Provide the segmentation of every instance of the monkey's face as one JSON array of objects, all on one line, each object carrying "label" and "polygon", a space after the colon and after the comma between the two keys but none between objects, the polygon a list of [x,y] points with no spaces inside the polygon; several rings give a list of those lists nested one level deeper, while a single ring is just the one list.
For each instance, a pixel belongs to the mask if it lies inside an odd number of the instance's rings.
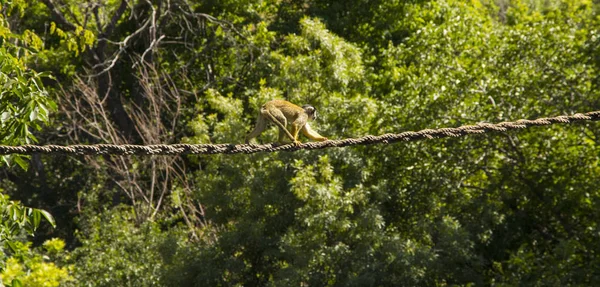
[{"label": "monkey's face", "polygon": [[308,115],[310,121],[311,120],[316,120],[317,118],[317,112],[315,108],[313,106],[309,105],[303,105],[302,107],[307,115]]}]

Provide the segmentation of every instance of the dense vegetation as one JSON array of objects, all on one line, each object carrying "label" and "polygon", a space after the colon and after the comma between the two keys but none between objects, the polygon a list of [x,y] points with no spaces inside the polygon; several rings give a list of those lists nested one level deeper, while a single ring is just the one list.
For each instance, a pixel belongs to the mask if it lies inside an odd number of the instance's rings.
[{"label": "dense vegetation", "polygon": [[[600,130],[597,123],[588,122],[450,139],[294,152],[198,156],[69,156],[61,155],[3,156],[0,173],[0,286],[465,286],[469,285],[532,286],[599,285],[600,281]],[[311,125],[331,139],[585,112],[600,109],[600,2],[589,0],[423,0],[401,1],[375,0],[105,0],[0,0],[0,144],[191,143],[241,143],[252,127],[261,104],[276,97],[317,107],[321,117]],[[275,127],[257,138],[264,143],[277,140]]]}]

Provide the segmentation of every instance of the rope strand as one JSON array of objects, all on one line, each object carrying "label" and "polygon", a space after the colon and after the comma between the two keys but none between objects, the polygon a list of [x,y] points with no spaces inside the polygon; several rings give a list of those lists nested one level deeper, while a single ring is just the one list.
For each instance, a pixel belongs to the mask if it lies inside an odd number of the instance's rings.
[{"label": "rope strand", "polygon": [[580,121],[593,121],[600,120],[600,111],[580,113],[568,116],[560,116],[530,120],[523,119],[513,122],[503,122],[495,124],[487,123],[482,123],[474,125],[466,125],[455,128],[426,129],[415,132],[410,131],[397,134],[385,134],[378,136],[367,135],[363,137],[338,140],[331,140],[323,142],[309,142],[296,146],[292,144],[278,144],[274,143],[262,145],[248,144],[175,144],[167,145],[163,144],[153,145],[120,145],[106,144],[61,146],[57,145],[30,145],[12,146],[0,145],[0,155],[19,154],[23,155],[41,153],[50,154],[54,153],[84,155],[167,155],[190,154],[227,154],[287,151],[296,151],[302,149],[318,149],[359,145],[377,144],[381,143],[386,144],[402,141],[415,141],[425,139],[430,139],[450,137],[459,137],[474,134],[482,134],[488,132],[503,132],[516,129],[522,129],[533,126],[540,126],[561,123],[570,123]]}]

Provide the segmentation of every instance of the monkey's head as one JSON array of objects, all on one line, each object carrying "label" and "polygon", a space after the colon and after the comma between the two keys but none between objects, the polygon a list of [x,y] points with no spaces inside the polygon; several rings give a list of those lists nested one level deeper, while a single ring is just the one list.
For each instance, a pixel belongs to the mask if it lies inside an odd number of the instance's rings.
[{"label": "monkey's head", "polygon": [[305,104],[307,105],[303,105],[302,107],[307,115],[308,115],[310,121],[311,120],[316,120],[317,118],[317,113],[316,108],[315,108],[311,105]]}]

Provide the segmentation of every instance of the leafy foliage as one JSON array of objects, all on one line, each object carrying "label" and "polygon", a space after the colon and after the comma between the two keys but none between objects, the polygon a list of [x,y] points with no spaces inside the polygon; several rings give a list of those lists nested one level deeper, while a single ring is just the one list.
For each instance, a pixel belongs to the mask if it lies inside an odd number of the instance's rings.
[{"label": "leafy foliage", "polygon": [[65,242],[59,239],[47,240],[43,245],[43,253],[31,251],[29,243],[23,244],[19,242],[15,243],[14,253],[6,262],[6,266],[0,274],[0,279],[6,282],[11,282],[13,287],[18,286],[48,286],[52,287],[63,286],[70,283],[73,279],[69,274],[69,270],[72,266],[59,267],[53,263],[47,261],[51,258],[58,261],[63,261]]},{"label": "leafy foliage", "polygon": [[[11,31],[6,17],[13,11],[23,13],[24,1],[3,1],[0,5],[0,60],[0,144],[15,145],[37,141],[30,128],[41,130],[41,124],[49,122],[49,113],[57,108],[47,93],[42,82],[42,78],[50,76],[46,73],[38,73],[28,68],[27,64],[31,59],[36,51],[42,48],[42,41],[35,33],[29,30],[25,30],[20,34],[16,34]],[[18,238],[25,234],[32,235],[40,225],[43,218],[55,227],[53,216],[45,210],[23,206],[19,201],[10,200],[9,196],[4,193],[4,189],[0,188],[0,262],[0,286],[5,282],[9,282],[14,286],[56,286],[67,278],[66,270],[57,267],[52,263],[45,263],[40,254],[34,254],[29,251],[29,245],[21,243]],[[28,164],[24,156],[2,156],[2,165],[16,163],[25,170]],[[48,271],[56,271],[55,275],[47,275]]]},{"label": "leafy foliage", "polygon": [[25,207],[18,202],[9,200],[8,196],[4,194],[0,194],[0,218],[2,223],[0,233],[0,240],[4,241],[11,246],[11,239],[15,236],[19,235],[22,230],[32,235],[40,223],[42,218],[44,218],[49,222],[54,225],[54,221],[51,215],[47,212],[43,210]]},{"label": "leafy foliage", "polygon": [[[42,42],[40,38],[30,30],[26,30],[21,34],[11,33],[6,17],[0,16],[0,85],[2,89],[0,93],[0,143],[12,145],[35,142],[37,138],[31,133],[30,128],[41,129],[41,123],[48,123],[49,117],[49,112],[56,109],[56,105],[49,97],[42,82],[42,77],[48,77],[48,73],[37,73],[27,67],[27,61],[31,58],[33,53],[41,48]],[[23,168],[26,168],[26,161],[21,157],[2,156],[3,161],[8,165],[13,160]],[[9,4],[7,7],[2,7],[5,14],[15,8]],[[17,9],[24,4],[17,2],[15,5]]]},{"label": "leafy foliage", "polygon": [[163,258],[169,258],[176,248],[176,234],[174,229],[171,236],[167,234],[162,233],[156,224],[149,222],[137,227],[132,222],[132,213],[124,207],[97,216],[86,223],[88,232],[79,235],[82,246],[74,251],[71,255],[75,268],[72,273],[79,284],[73,285],[85,284],[89,286],[120,286],[124,285],[139,286],[155,286],[159,283],[161,272],[165,267]]}]

